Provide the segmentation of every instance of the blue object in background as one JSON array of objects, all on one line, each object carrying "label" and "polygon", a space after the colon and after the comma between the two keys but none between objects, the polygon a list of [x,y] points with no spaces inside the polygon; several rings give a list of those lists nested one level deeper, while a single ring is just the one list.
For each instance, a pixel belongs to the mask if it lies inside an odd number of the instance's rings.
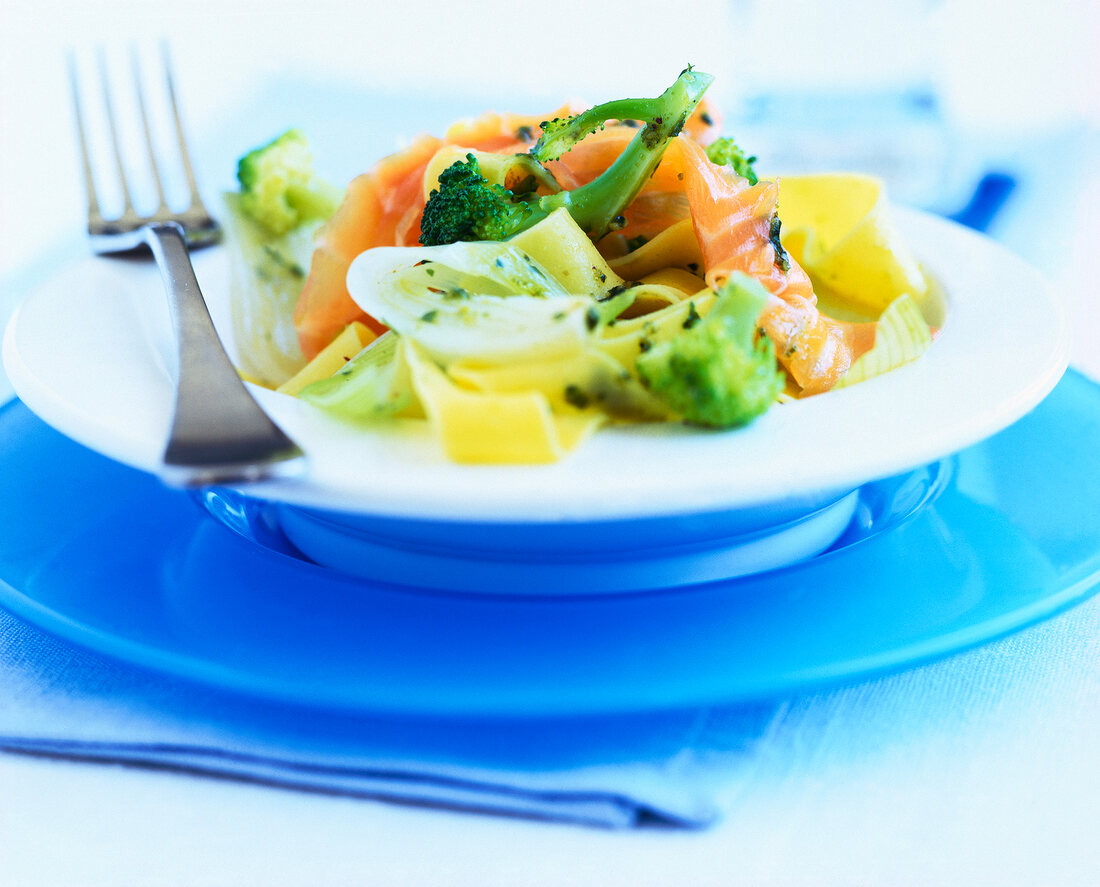
[{"label": "blue object in background", "polygon": [[1003,172],[987,172],[979,181],[972,196],[966,206],[947,216],[952,220],[980,232],[988,232],[994,220],[1005,207],[1017,184],[1015,177]]}]

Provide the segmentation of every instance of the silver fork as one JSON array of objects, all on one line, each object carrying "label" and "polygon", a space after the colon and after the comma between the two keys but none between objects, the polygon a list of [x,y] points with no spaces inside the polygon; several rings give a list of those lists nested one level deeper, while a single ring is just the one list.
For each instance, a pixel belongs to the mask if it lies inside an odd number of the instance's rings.
[{"label": "silver fork", "polygon": [[189,207],[176,213],[167,204],[148,116],[136,52],[131,58],[138,109],[158,204],[152,215],[142,216],[134,209],[111,98],[111,90],[103,53],[98,54],[100,79],[115,169],[125,208],[117,219],[104,219],[98,200],[81,102],[76,62],[72,53],[67,57],[88,203],[88,235],[93,252],[102,255],[119,255],[151,251],[158,265],[166,289],[177,342],[179,365],[174,413],[160,476],[174,486],[195,486],[256,480],[299,473],[305,463],[301,449],[268,417],[246,389],[218,337],[191,264],[188,248],[206,246],[220,240],[220,228],[202,204],[185,141],[167,49],[163,53],[168,101],[190,199]]}]

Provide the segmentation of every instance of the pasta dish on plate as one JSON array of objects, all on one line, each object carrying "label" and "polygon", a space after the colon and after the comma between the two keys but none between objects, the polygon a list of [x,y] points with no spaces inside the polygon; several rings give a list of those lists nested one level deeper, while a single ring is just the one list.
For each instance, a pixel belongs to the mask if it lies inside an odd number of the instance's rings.
[{"label": "pasta dish on plate", "polygon": [[752,158],[722,132],[719,116],[703,96],[713,78],[688,67],[658,98],[613,100],[585,109],[565,106],[540,117],[494,112],[454,124],[441,138],[424,134],[352,181],[343,194],[314,174],[306,137],[294,129],[241,157],[240,192],[226,195],[234,276],[234,322],[241,370],[247,379],[367,428],[395,417],[428,421],[449,459],[462,463],[544,463],[559,460],[605,424],[675,422],[705,429],[737,429],[783,401],[817,395],[885,373],[922,355],[941,321],[928,281],[892,224],[884,187],[872,177],[838,173],[758,179]]}]

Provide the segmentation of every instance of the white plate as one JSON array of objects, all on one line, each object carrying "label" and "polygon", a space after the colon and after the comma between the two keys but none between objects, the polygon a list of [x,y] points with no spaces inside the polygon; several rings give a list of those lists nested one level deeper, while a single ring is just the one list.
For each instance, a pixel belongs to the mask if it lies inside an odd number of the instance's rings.
[{"label": "white plate", "polygon": [[[672,425],[611,428],[600,431],[568,459],[551,466],[465,466],[448,463],[424,423],[409,422],[368,432],[345,425],[292,398],[257,388],[260,403],[309,454],[311,468],[304,479],[261,483],[247,489],[252,495],[294,504],[368,514],[434,519],[536,522],[608,520],[815,502],[870,481],[923,465],[985,438],[1021,417],[1049,392],[1066,368],[1069,337],[1061,305],[1039,273],[988,239],[937,217],[897,208],[896,221],[922,263],[942,284],[947,297],[947,320],[928,353],[917,362],[860,385],[775,408],[747,428],[716,433]],[[18,395],[45,421],[88,447],[133,466],[155,472],[169,425],[173,357],[164,298],[155,268],[144,262],[89,258],[59,272],[19,308],[4,337],[4,363]],[[196,255],[197,272],[220,329],[227,329],[228,270],[225,254],[216,250]]]}]

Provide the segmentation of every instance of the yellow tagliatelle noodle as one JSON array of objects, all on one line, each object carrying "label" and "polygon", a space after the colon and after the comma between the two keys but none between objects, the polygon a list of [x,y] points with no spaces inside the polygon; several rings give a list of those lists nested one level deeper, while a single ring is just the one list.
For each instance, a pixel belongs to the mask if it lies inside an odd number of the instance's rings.
[{"label": "yellow tagliatelle noodle", "polygon": [[555,414],[546,395],[534,390],[505,393],[472,391],[458,387],[439,367],[410,341],[405,339],[405,352],[416,393],[448,458],[461,463],[547,463],[559,460],[607,419],[596,411]]},{"label": "yellow tagliatelle noodle", "polygon": [[907,294],[920,304],[928,289],[924,275],[890,219],[884,183],[874,177],[844,173],[785,176],[780,178],[779,214],[783,224],[782,243],[813,279],[815,288],[876,317],[899,296]]},{"label": "yellow tagliatelle noodle", "polygon": [[566,209],[560,207],[541,222],[511,238],[509,244],[533,258],[568,292],[589,294],[607,291],[624,284],[624,279],[614,271],[600,254],[590,239],[580,228]]},{"label": "yellow tagliatelle noodle", "polygon": [[488,364],[470,359],[453,362],[447,369],[447,375],[459,386],[469,390],[488,393],[536,392],[544,396],[553,409],[561,411],[575,409],[576,403],[570,403],[569,391],[580,390],[604,367],[608,358],[599,352],[586,349],[567,357],[549,360],[527,361],[509,364]]},{"label": "yellow tagliatelle noodle", "polygon": [[705,315],[712,305],[715,298],[713,291],[706,290],[695,297],[684,299],[650,314],[617,322],[601,330],[600,349],[631,371],[639,354],[651,347],[674,336],[685,328],[685,323],[689,323],[693,312],[698,315]]},{"label": "yellow tagliatelle noodle", "polygon": [[311,383],[330,377],[340,370],[347,362],[369,344],[377,338],[376,334],[362,323],[355,321],[347,326],[333,341],[313,358],[306,366],[276,389],[280,393],[296,395]]},{"label": "yellow tagliatelle noodle", "polygon": [[699,275],[678,267],[666,267],[645,276],[641,279],[641,284],[671,288],[679,291],[681,296],[673,301],[680,301],[683,296],[695,295],[706,288],[705,280]]},{"label": "yellow tagliatelle noodle", "polygon": [[667,268],[703,269],[703,257],[691,219],[684,219],[673,224],[637,249],[609,263],[619,276],[628,280],[640,280],[649,275]]},{"label": "yellow tagliatelle noodle", "polygon": [[596,344],[564,359],[553,361],[532,361],[509,365],[480,365],[475,361],[459,361],[447,367],[447,375],[460,387],[487,393],[508,393],[535,392],[544,396],[555,413],[569,417],[592,406],[594,413],[603,413],[610,417],[644,421],[667,418],[668,412],[619,361]]}]

